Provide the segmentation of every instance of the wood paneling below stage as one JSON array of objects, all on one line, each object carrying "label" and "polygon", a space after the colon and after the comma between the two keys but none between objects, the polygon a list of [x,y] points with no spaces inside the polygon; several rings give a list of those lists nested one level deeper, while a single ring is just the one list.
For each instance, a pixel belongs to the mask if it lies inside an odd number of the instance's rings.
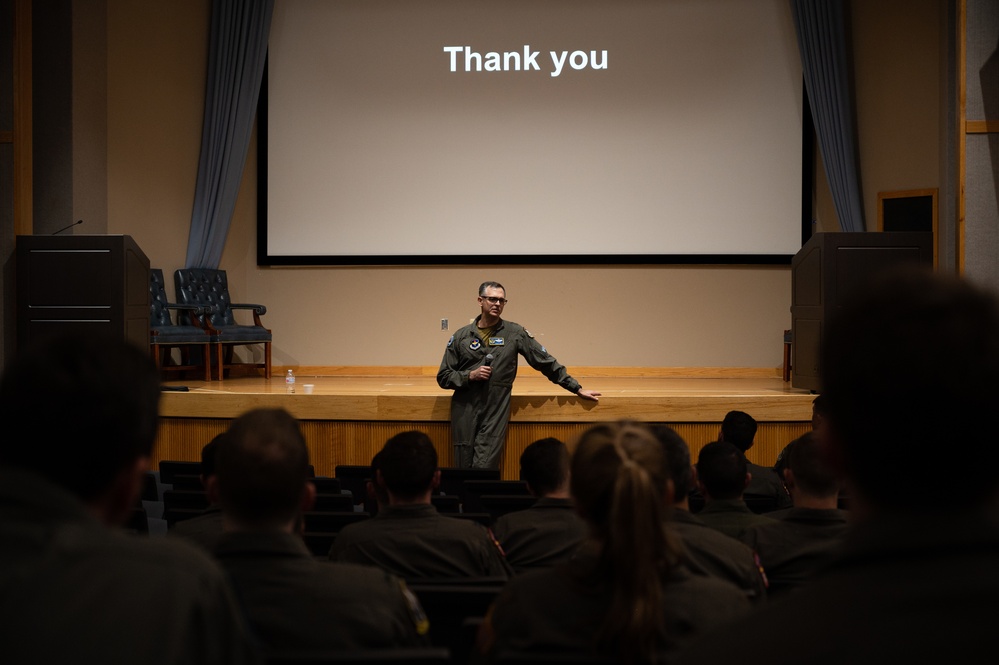
[{"label": "wood paneling below stage", "polygon": [[[300,420],[317,474],[332,475],[337,464],[367,464],[389,436],[412,428],[426,432],[437,445],[442,467],[451,465],[449,409],[450,393],[439,389],[432,374],[417,372],[387,376],[309,376],[298,373],[295,394],[288,394],[281,373],[270,380],[248,377],[209,382],[169,382],[189,386],[190,392],[164,392],[161,407],[162,421],[153,460],[154,469],[161,459],[198,460],[203,445],[227,427],[230,421],[248,409],[260,407],[284,407]],[[756,463],[771,464],[786,443],[810,429],[812,394],[792,388],[779,378],[704,375],[699,378],[667,376],[638,376],[622,371],[622,376],[592,375],[574,370],[574,375],[588,387],[604,393],[598,404],[567,393],[528,369],[515,384],[506,448],[502,468],[503,478],[517,478],[519,455],[530,442],[546,436],[555,436],[570,444],[592,424],[624,418],[666,424],[675,428],[690,445],[693,457],[702,446],[716,438],[724,414],[733,409],[749,412],[760,424],[756,443],[747,456]],[[315,385],[312,395],[303,391],[306,383]]]}]

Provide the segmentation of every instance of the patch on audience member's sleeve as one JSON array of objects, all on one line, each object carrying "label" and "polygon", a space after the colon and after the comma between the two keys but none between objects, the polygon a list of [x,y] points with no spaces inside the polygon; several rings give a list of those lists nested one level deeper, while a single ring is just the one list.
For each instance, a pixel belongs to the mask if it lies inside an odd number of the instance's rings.
[{"label": "patch on audience member's sleeve", "polygon": [[399,583],[401,591],[406,601],[410,616],[418,634],[422,636],[428,634],[430,626],[429,620],[417,597],[413,594],[404,581],[400,580]]}]

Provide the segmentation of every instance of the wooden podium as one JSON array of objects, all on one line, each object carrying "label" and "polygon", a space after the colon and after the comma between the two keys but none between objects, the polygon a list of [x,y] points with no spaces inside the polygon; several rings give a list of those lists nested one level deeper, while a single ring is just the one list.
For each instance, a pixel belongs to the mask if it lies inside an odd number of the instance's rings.
[{"label": "wooden podium", "polygon": [[[904,263],[920,263],[930,268],[933,264],[933,234],[924,232],[832,232],[814,234],[792,259],[792,346],[791,387],[808,389],[813,392],[821,392],[819,364],[821,342],[825,321],[840,307],[841,301],[853,291],[861,289],[878,271]],[[875,373],[879,369],[872,366],[871,371]]]},{"label": "wooden podium", "polygon": [[149,347],[149,260],[129,235],[24,235],[16,237],[17,320],[18,344],[22,345],[40,336],[70,331],[99,330],[129,341],[143,349]]}]

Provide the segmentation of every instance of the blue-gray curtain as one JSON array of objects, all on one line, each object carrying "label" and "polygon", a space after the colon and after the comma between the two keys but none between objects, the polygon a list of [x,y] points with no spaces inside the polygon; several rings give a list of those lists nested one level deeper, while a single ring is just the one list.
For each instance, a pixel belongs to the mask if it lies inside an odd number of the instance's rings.
[{"label": "blue-gray curtain", "polygon": [[791,0],[805,84],[819,141],[821,153],[831,192],[842,230],[855,232],[866,231],[857,164],[852,95],[850,90],[846,38],[844,0]]},{"label": "blue-gray curtain", "polygon": [[235,204],[249,147],[265,63],[269,30],[273,8],[273,0],[213,0],[206,98],[201,151],[185,267],[218,269]]}]

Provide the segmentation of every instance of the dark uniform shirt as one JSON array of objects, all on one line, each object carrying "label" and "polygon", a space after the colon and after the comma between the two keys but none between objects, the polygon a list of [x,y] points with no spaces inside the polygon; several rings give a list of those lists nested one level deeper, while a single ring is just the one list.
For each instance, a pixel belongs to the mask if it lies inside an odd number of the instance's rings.
[{"label": "dark uniform shirt", "polygon": [[751,494],[761,496],[773,497],[775,504],[774,509],[780,509],[789,508],[792,504],[791,498],[782,480],[772,468],[748,463],[747,470],[751,475],[751,479],[745,490],[745,494]]},{"label": "dark uniform shirt", "polygon": [[848,529],[848,514],[843,510],[831,509],[791,508],[784,517],[771,523],[751,527],[744,532],[742,540],[758,553],[772,586],[772,594],[780,594],[799,585],[829,557]]},{"label": "dark uniform shirt", "polygon": [[692,572],[725,580],[740,588],[753,603],[764,602],[767,596],[766,578],[758,558],[749,546],[710,527],[687,510],[673,509],[668,526],[679,535],[684,550],[685,562]]},{"label": "dark uniform shirt", "polygon": [[507,513],[498,518],[493,528],[494,535],[501,545],[509,563],[517,573],[534,568],[546,568],[568,560],[587,536],[588,526],[578,515],[571,500],[541,497],[530,509]]},{"label": "dark uniform shirt", "polygon": [[401,579],[376,568],[315,560],[298,535],[276,532],[233,532],[222,534],[215,551],[216,556],[230,576],[234,588],[255,633],[266,650],[315,649],[416,646],[426,644],[427,625],[419,604]]},{"label": "dark uniform shirt", "polygon": [[177,522],[168,530],[168,535],[175,536],[181,536],[197,544],[209,552],[213,551],[222,533],[222,514],[221,507],[213,504],[200,515]]},{"label": "dark uniform shirt", "polygon": [[259,662],[260,656],[221,569],[202,550],[176,539],[129,535],[101,524],[73,494],[33,474],[16,469],[0,468],[0,652],[3,663],[115,663],[170,664]]},{"label": "dark uniform shirt", "polygon": [[[592,641],[603,621],[612,598],[612,588],[596,574],[596,557],[589,547],[580,550],[573,560],[550,569],[531,571],[509,580],[492,609],[490,621],[495,640],[491,653],[499,657],[504,651],[545,651],[593,653]],[[744,594],[734,586],[718,579],[694,575],[682,566],[676,565],[664,583],[662,640],[663,652],[714,626],[742,615],[751,608]]]},{"label": "dark uniform shirt", "polygon": [[685,649],[679,664],[736,663],[743,665],[781,665],[794,663],[872,665],[891,663],[990,663],[999,645],[996,628],[999,569],[999,526],[995,517],[952,513],[935,515],[891,515],[851,526],[834,557],[799,588],[777,602],[765,604],[750,615],[705,636]]},{"label": "dark uniform shirt", "polygon": [[508,577],[511,571],[488,530],[473,521],[441,515],[431,504],[384,506],[375,517],[345,527],[336,537],[330,551],[329,558],[336,561],[376,566],[406,579],[477,577]]},{"label": "dark uniform shirt", "polygon": [[751,526],[769,523],[773,521],[770,517],[753,513],[742,500],[725,500],[715,499],[705,504],[704,508],[697,514],[698,518],[707,525],[733,538],[740,538],[744,530]]},{"label": "dark uniform shirt", "polygon": [[[550,380],[572,393],[577,393],[581,386],[553,356],[520,324],[500,319],[484,343],[479,337],[475,322],[459,329],[449,340],[437,376],[437,382],[441,388],[454,390],[451,403],[452,436],[456,451],[456,467],[498,468],[503,447],[510,410],[511,391],[518,367],[518,355],[523,356],[531,367],[539,371]],[[468,377],[471,370],[483,365],[487,354],[493,354],[491,377],[485,381],[470,381]]]}]

